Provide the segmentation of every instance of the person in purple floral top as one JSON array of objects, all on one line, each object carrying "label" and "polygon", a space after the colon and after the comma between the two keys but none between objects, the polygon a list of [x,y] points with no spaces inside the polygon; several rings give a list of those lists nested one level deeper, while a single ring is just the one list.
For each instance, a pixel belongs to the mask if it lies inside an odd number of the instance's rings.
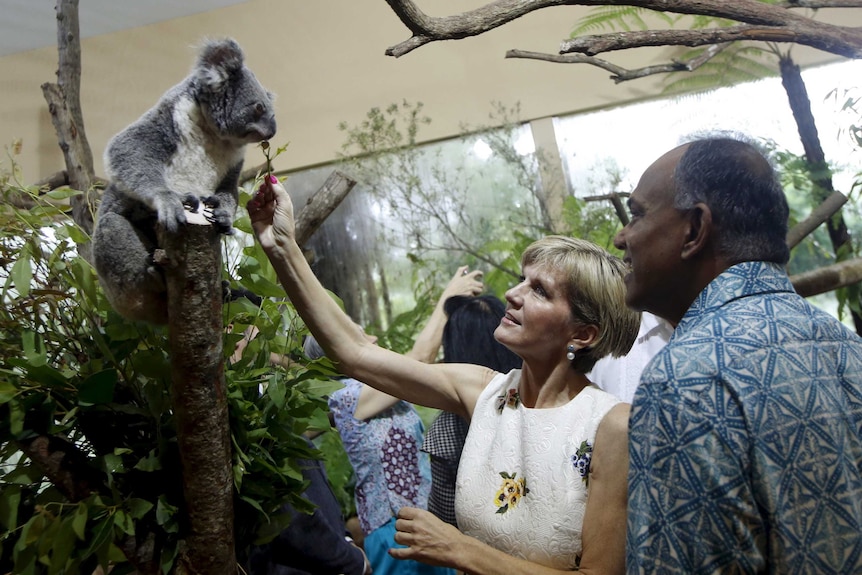
[{"label": "person in purple floral top", "polygon": [[[375,575],[451,575],[453,570],[412,561],[400,561],[389,557],[388,550],[395,546],[395,518],[402,507],[427,508],[431,484],[431,473],[428,455],[420,450],[424,436],[424,427],[414,407],[405,401],[379,391],[355,379],[347,378],[342,381],[345,386],[330,395],[329,406],[334,425],[339,433],[356,478],[355,497],[358,518],[365,537],[363,546]],[[463,265],[449,282],[409,355],[421,361],[432,362],[439,349],[446,318],[443,303],[453,295],[477,295],[483,288],[480,271],[470,271]],[[324,357],[324,352],[312,336],[305,340],[305,353],[310,360]],[[357,326],[367,340],[376,344],[376,338],[365,333]]]}]

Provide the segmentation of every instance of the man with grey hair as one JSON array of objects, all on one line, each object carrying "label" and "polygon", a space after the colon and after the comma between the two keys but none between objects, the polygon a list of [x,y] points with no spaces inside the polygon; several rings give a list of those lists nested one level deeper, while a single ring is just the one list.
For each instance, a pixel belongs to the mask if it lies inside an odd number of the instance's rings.
[{"label": "man with grey hair", "polygon": [[669,342],[644,369],[631,409],[629,489],[626,562],[628,572],[711,573],[862,573],[862,339],[795,293],[783,267],[790,257],[786,242],[788,206],[773,168],[753,144],[718,135],[684,144],[663,155],[645,171],[629,200],[631,220],[614,239],[631,269],[626,279],[628,306],[653,313],[677,326]]}]

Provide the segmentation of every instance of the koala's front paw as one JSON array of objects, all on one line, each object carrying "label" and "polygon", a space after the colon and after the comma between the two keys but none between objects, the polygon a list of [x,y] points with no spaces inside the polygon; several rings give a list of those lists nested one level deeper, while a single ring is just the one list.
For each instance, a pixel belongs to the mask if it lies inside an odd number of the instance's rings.
[{"label": "koala's front paw", "polygon": [[[176,232],[182,224],[186,222],[184,203],[188,198],[182,198],[177,194],[167,189],[157,197],[154,207],[160,224],[168,231],[172,233]],[[197,207],[197,200],[195,197],[195,210]]]},{"label": "koala's front paw", "polygon": [[200,201],[198,197],[193,194],[189,193],[182,197],[182,203],[184,207],[193,213],[197,213],[200,205]]},{"label": "koala's front paw", "polygon": [[233,229],[232,224],[234,215],[231,210],[222,207],[219,198],[212,196],[201,200],[205,206],[204,215],[209,222],[216,226],[218,232],[229,235],[233,234]]}]

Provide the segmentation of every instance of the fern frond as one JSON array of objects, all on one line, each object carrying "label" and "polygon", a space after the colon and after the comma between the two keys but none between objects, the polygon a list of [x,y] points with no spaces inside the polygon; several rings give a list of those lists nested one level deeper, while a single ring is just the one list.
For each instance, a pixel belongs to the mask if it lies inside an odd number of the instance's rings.
[{"label": "fern frond", "polygon": [[703,15],[694,15],[689,18],[690,22],[690,29],[703,29],[715,27],[717,28],[721,28],[739,24],[738,22],[726,19]]},{"label": "fern frond", "polygon": [[629,31],[634,29],[643,30],[650,29],[643,17],[646,12],[672,27],[674,20],[671,14],[660,12],[638,7],[622,6],[601,6],[590,10],[588,15],[580,19],[570,34],[570,39],[581,35],[609,30],[614,31],[618,30]]},{"label": "fern frond", "polygon": [[[690,72],[671,73],[666,76],[662,93],[676,93],[696,90],[702,91],[760,79],[777,75],[778,71],[771,58],[774,54],[770,51],[756,46],[741,44],[736,44],[723,51],[694,71]],[[706,48],[686,50],[680,55],[679,60],[689,60],[701,55]]]}]

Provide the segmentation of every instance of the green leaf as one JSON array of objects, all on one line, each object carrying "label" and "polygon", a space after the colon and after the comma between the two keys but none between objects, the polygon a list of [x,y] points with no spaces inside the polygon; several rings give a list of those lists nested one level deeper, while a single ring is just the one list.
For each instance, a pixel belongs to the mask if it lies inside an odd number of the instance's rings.
[{"label": "green leaf", "polygon": [[259,502],[251,498],[245,496],[241,496],[241,499],[251,506],[257,510],[262,513],[264,513],[264,511]]},{"label": "green leaf", "polygon": [[65,229],[69,238],[73,240],[77,244],[84,244],[88,242],[89,238],[85,232],[79,227],[75,225],[66,225]]},{"label": "green leaf", "polygon": [[8,402],[9,408],[9,419],[10,431],[13,436],[18,436],[24,431],[25,411],[22,407],[21,403],[18,400],[14,399]]},{"label": "green leaf", "polygon": [[45,193],[44,196],[45,197],[52,200],[65,200],[75,196],[81,195],[80,191],[71,188],[65,187],[61,187],[63,188],[58,188]]},{"label": "green leaf", "polygon": [[166,544],[162,550],[160,558],[160,566],[163,573],[170,573],[178,552],[178,543],[176,539],[170,539]]},{"label": "green leaf", "polygon": [[271,377],[266,389],[266,393],[273,403],[279,410],[284,408],[285,403],[286,387],[284,383],[280,378],[274,376]]},{"label": "green leaf", "polygon": [[88,547],[82,555],[84,559],[98,552],[110,539],[113,533],[114,522],[112,516],[107,516],[98,522],[93,531],[93,536]]},{"label": "green leaf", "polygon": [[0,524],[8,531],[13,531],[17,528],[18,510],[21,499],[21,488],[17,485],[6,485],[0,493]]},{"label": "green leaf", "polygon": [[105,471],[110,474],[126,472],[122,457],[119,456],[112,453],[108,453],[103,456],[104,466]]},{"label": "green leaf", "polygon": [[60,523],[58,528],[51,538],[51,558],[48,575],[59,575],[65,572],[67,562],[74,548],[75,540],[75,534],[73,530],[73,516],[70,515]]},{"label": "green leaf", "polygon": [[47,354],[43,337],[32,330],[24,330],[22,334],[22,343],[25,357],[30,364],[34,366],[42,366],[47,364]]},{"label": "green leaf", "polygon": [[156,509],[156,520],[159,525],[164,525],[170,521],[177,512],[177,507],[170,504],[163,497],[159,497]]},{"label": "green leaf", "polygon": [[96,373],[90,376],[81,383],[78,389],[78,404],[83,407],[110,403],[113,399],[114,389],[118,379],[117,372],[115,369],[108,369]]},{"label": "green leaf", "polygon": [[140,519],[146,515],[154,506],[151,502],[138,498],[132,498],[127,501],[125,506],[130,517],[136,520]]},{"label": "green leaf", "polygon": [[7,360],[10,365],[21,368],[26,371],[26,376],[32,381],[40,383],[46,386],[53,387],[63,388],[67,386],[69,382],[67,377],[60,371],[48,365],[31,365],[27,360],[19,358],[8,358]]},{"label": "green leaf", "polygon": [[20,253],[18,258],[13,265],[10,275],[20,297],[23,298],[28,296],[30,291],[30,286],[32,279],[31,257],[28,251],[25,250]]},{"label": "green leaf", "polygon": [[135,531],[134,524],[131,517],[121,509],[114,512],[114,524],[124,532],[129,535],[134,535]]},{"label": "green leaf", "polygon": [[79,503],[73,516],[72,527],[73,531],[80,541],[84,541],[86,534],[86,526],[88,518],[88,509],[87,505],[83,503]]},{"label": "green leaf", "polygon": [[140,459],[133,468],[142,471],[150,472],[158,470],[162,468],[156,450],[154,449],[149,452],[147,456]]},{"label": "green leaf", "polygon": [[12,382],[4,379],[0,379],[0,405],[1,405],[10,401],[15,397],[18,392],[17,388],[12,384]]}]

